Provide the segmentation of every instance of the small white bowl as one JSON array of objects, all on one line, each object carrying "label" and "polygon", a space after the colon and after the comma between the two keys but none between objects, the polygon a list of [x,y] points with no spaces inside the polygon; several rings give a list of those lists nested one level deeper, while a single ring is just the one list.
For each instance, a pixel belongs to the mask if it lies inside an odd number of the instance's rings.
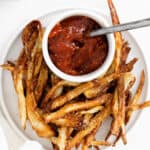
[{"label": "small white bowl", "polygon": [[108,53],[106,58],[104,62],[99,68],[92,72],[82,75],[70,75],[63,72],[58,68],[55,65],[51,59],[49,54],[48,47],[48,37],[50,33],[57,23],[58,23],[67,18],[74,16],[86,16],[94,20],[98,23],[99,23],[101,27],[108,27],[109,25],[108,21],[104,18],[103,18],[101,14],[99,14],[83,9],[79,9],[70,11],[64,13],[53,19],[50,23],[46,28],[43,39],[42,45],[42,49],[44,57],[46,63],[53,73],[54,73],[62,79],[74,82],[84,82],[89,81],[101,76],[107,71],[111,64],[113,60],[115,52],[115,42],[113,34],[110,34],[106,35],[108,42]]}]

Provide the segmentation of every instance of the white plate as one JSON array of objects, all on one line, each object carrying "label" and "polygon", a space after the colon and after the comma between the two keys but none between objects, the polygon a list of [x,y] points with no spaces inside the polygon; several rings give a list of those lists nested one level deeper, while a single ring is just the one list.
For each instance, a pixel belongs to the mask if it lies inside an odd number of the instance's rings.
[{"label": "white plate", "polygon": [[[1,93],[0,98],[1,96],[0,102],[3,111],[9,123],[13,128],[16,132],[18,134],[25,140],[36,140],[40,142],[45,148],[50,149],[51,149],[51,144],[46,140],[38,137],[34,131],[32,129],[28,121],[27,126],[27,127],[25,131],[21,128],[20,121],[18,115],[18,109],[17,96],[15,92],[11,76],[11,74],[4,70],[0,69],[0,89]],[[136,83],[133,88],[133,92],[134,94],[136,88],[139,81],[140,73],[143,68],[145,70],[146,78],[146,82],[144,86],[143,92],[140,100],[141,102],[145,100],[147,95],[148,83],[148,75],[146,63],[142,53],[142,51],[136,41],[132,36],[132,35],[127,32],[124,32],[124,38],[129,41],[130,46],[132,49],[129,56],[128,60],[130,60],[135,57],[139,59],[134,68],[133,72],[136,77],[137,78]],[[21,50],[22,45],[21,40],[21,33],[22,27],[14,36],[9,44],[7,49],[0,54],[0,64],[2,64],[8,60],[16,60]],[[55,17],[68,10],[61,10],[53,12],[52,12],[43,16],[39,18],[38,18],[42,23],[43,26],[45,26]],[[102,129],[98,133],[98,137],[104,138],[104,137],[107,133],[110,122],[110,119],[103,124]],[[127,127],[128,131],[135,123],[140,114],[140,112],[135,112],[137,113],[134,113],[130,122]]]}]

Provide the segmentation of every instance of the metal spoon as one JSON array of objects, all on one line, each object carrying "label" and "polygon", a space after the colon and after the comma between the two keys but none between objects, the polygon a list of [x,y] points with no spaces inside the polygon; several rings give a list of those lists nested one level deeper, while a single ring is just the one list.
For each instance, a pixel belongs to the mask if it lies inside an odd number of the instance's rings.
[{"label": "metal spoon", "polygon": [[106,27],[105,29],[105,27],[91,32],[90,35],[92,37],[101,35],[108,34],[116,32],[125,31],[134,29],[144,27],[150,26],[150,18],[146,18],[148,19],[144,19],[136,21],[131,22],[118,25],[117,25],[110,27]]}]

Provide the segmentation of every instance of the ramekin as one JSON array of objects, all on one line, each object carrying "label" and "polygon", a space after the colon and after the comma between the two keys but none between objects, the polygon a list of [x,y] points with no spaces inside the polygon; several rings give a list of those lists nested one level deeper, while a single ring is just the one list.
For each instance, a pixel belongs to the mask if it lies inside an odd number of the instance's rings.
[{"label": "ramekin", "polygon": [[111,64],[113,60],[115,52],[115,43],[114,36],[115,35],[111,34],[106,35],[108,42],[108,53],[106,58],[104,62],[99,68],[94,71],[87,74],[81,75],[70,75],[65,73],[58,68],[57,67],[53,62],[51,59],[48,48],[48,37],[50,33],[57,23],[58,23],[67,18],[74,16],[86,16],[96,21],[102,27],[106,27],[110,26],[110,25],[107,19],[102,16],[103,15],[99,13],[99,14],[88,10],[82,9],[78,9],[74,10],[68,11],[66,13],[62,13],[62,14],[54,18],[53,19],[46,28],[45,32],[44,33],[42,44],[42,48],[44,59],[50,70],[59,77],[65,80],[67,80],[73,82],[77,82],[81,83],[82,82],[86,82],[97,78],[98,77],[102,76],[107,71]]}]

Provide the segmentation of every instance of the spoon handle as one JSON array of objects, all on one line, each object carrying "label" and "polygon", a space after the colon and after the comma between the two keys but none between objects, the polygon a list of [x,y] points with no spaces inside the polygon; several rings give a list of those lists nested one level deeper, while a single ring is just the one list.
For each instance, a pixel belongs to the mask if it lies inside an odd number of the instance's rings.
[{"label": "spoon handle", "polygon": [[92,37],[101,35],[108,34],[116,32],[125,31],[134,29],[144,27],[150,26],[150,18],[146,18],[148,19],[144,19],[136,21],[131,22],[118,25],[117,25],[110,27],[106,27],[105,29],[105,27],[91,32],[90,35]]}]

